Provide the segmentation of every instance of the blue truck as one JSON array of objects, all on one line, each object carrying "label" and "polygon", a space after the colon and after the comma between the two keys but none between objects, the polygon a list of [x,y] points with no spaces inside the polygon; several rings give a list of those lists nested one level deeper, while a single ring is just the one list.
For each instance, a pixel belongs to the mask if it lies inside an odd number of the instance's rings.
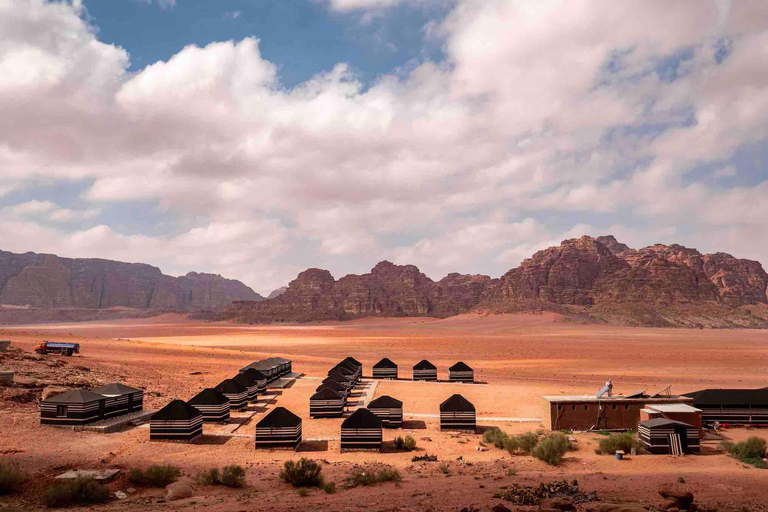
[{"label": "blue truck", "polygon": [[76,343],[56,342],[44,341],[33,350],[39,354],[57,354],[71,356],[75,353],[79,353],[80,345]]}]

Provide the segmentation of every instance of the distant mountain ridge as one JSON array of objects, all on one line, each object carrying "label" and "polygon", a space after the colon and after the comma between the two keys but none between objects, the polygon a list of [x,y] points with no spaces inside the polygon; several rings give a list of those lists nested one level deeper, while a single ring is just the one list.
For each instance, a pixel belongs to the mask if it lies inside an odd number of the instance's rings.
[{"label": "distant mountain ridge", "polygon": [[224,278],[219,275],[191,272],[184,276],[174,277],[164,275],[157,267],[140,263],[127,263],[102,259],[65,258],[49,254],[38,254],[30,252],[22,254],[0,251],[0,304],[44,308],[79,308],[92,309],[125,308],[187,311],[202,310],[218,310],[235,300],[264,301],[263,297],[239,281]]},{"label": "distant mountain ridge", "polygon": [[678,245],[657,245],[634,250],[609,235],[595,238],[587,236],[563,241],[559,246],[539,251],[499,278],[482,275],[450,274],[439,281],[431,280],[412,265],[396,265],[386,261],[380,262],[367,274],[345,276],[337,280],[326,270],[311,268],[299,274],[279,296],[262,302],[236,300],[215,318],[246,322],[305,321],[354,318],[366,316],[422,316],[445,317],[471,311],[495,311],[546,310],[560,312],[576,320],[627,325],[696,326],[728,327],[733,326],[768,327],[768,314],[761,314],[768,302],[768,276],[759,262],[736,258],[725,253],[706,254]]}]

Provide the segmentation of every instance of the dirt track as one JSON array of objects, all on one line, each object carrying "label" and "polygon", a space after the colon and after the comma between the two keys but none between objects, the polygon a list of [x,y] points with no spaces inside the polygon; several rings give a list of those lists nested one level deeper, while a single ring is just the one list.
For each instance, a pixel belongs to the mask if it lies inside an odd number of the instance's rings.
[{"label": "dirt track", "polygon": [[[768,332],[740,330],[678,330],[582,326],[560,323],[555,314],[501,316],[465,316],[448,319],[370,319],[352,322],[293,326],[249,326],[196,323],[177,316],[99,323],[18,327],[0,330],[0,339],[8,338],[27,351],[41,339],[72,340],[81,343],[83,356],[77,362],[158,394],[147,398],[147,407],[158,408],[174,398],[188,399],[205,386],[213,386],[253,360],[272,355],[288,356],[305,376],[273,399],[303,417],[305,438],[338,438],[341,420],[309,420],[308,400],[329,366],[349,355],[363,362],[366,376],[382,356],[399,363],[401,376],[410,377],[410,367],[424,357],[438,366],[441,378],[447,378],[447,367],[462,359],[475,369],[476,379],[489,385],[398,382],[380,382],[376,395],[389,394],[404,401],[404,412],[420,415],[409,422],[406,431],[418,439],[420,448],[439,455],[442,464],[447,462],[451,476],[446,477],[435,464],[412,465],[409,453],[339,453],[337,441],[311,443],[307,456],[327,460],[328,479],[341,482],[352,464],[386,463],[398,467],[405,477],[402,485],[340,491],[337,495],[313,494],[304,499],[276,479],[281,462],[297,455],[287,452],[255,452],[250,437],[226,437],[238,424],[206,428],[206,441],[196,445],[149,443],[146,427],[107,436],[40,427],[34,405],[1,404],[10,424],[0,430],[3,457],[20,461],[29,471],[47,478],[63,467],[129,467],[157,462],[177,463],[189,475],[215,464],[237,463],[250,468],[247,492],[202,488],[195,504],[214,510],[242,510],[238,499],[256,492],[248,509],[293,508],[357,509],[356,502],[363,499],[373,509],[392,509],[395,495],[406,510],[457,510],[470,505],[486,509],[499,501],[491,497],[502,485],[577,478],[582,487],[608,497],[660,503],[657,486],[683,476],[702,502],[760,500],[768,483],[768,472],[746,467],[715,451],[716,443],[708,443],[703,456],[678,458],[645,455],[623,462],[593,453],[599,436],[588,434],[577,435],[579,447],[560,468],[551,468],[530,457],[513,457],[499,450],[475,451],[480,436],[455,436],[437,431],[437,419],[423,416],[437,413],[438,403],[458,391],[475,404],[478,417],[541,417],[544,413],[542,394],[596,392],[607,378],[613,379],[617,392],[654,391],[671,384],[676,393],[707,387],[760,387],[768,385]],[[160,491],[141,491],[138,496],[108,507],[122,509],[146,509],[145,499]],[[538,429],[540,424],[495,422],[480,423],[517,433]],[[250,435],[263,412],[258,412],[236,432]],[[737,441],[752,432],[733,430],[728,434]],[[385,441],[403,432],[385,430]],[[507,469],[515,469],[517,476],[506,476]],[[756,433],[768,438],[768,430]]]}]

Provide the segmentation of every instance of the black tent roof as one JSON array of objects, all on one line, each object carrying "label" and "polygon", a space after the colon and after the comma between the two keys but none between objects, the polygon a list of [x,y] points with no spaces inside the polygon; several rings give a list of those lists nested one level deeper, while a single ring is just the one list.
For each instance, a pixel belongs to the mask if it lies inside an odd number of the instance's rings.
[{"label": "black tent roof", "polygon": [[45,402],[50,403],[73,404],[78,404],[87,403],[99,400],[105,399],[106,397],[100,394],[84,389],[73,389],[49,398]]},{"label": "black tent roof", "polygon": [[222,393],[238,394],[247,391],[247,388],[238,382],[232,379],[226,379],[218,384],[214,389]]},{"label": "black tent roof", "polygon": [[237,373],[239,374],[234,376],[231,379],[245,387],[253,386],[257,384],[257,380],[256,380],[250,375],[245,372],[241,373]]},{"label": "black tent roof", "polygon": [[706,389],[682,395],[693,398],[695,406],[720,405],[747,406],[768,406],[768,389]]},{"label": "black tent roof", "polygon": [[382,424],[381,419],[367,409],[361,408],[355,411],[347,418],[343,422],[341,426],[342,429],[347,428],[381,428]]},{"label": "black tent roof", "polygon": [[665,418],[655,418],[648,420],[642,421],[638,424],[649,428],[656,428],[668,426],[683,426],[687,428],[696,428],[689,424],[683,422],[672,420]]},{"label": "black tent roof", "polygon": [[392,397],[387,395],[384,395],[373,400],[369,403],[368,407],[379,408],[398,408],[403,406],[403,402]]},{"label": "black tent roof", "polygon": [[190,420],[203,415],[200,411],[182,400],[174,400],[158,411],[151,416],[151,420]]},{"label": "black tent roof", "polygon": [[271,427],[294,427],[300,425],[302,422],[301,418],[283,407],[276,407],[260,421],[257,423],[256,428]]},{"label": "black tent roof", "polygon": [[327,388],[331,389],[335,391],[342,392],[346,390],[346,387],[341,384],[338,381],[331,380],[324,382],[315,390],[318,391]]},{"label": "black tent roof", "polygon": [[278,366],[277,363],[270,362],[265,360],[261,361],[254,362],[244,368],[252,368],[260,371],[263,370],[270,370],[275,368]]},{"label": "black tent roof", "polygon": [[324,379],[323,383],[324,382],[328,380],[331,380],[339,382],[350,382],[350,378],[338,372],[334,372]]},{"label": "black tent roof", "polygon": [[240,373],[249,377],[254,381],[266,380],[266,376],[264,374],[257,370],[253,368],[248,368],[248,369]]},{"label": "black tent roof", "polygon": [[375,368],[397,368],[397,366],[394,362],[387,358],[383,358],[372,367]]},{"label": "black tent roof", "polygon": [[106,395],[117,395],[128,394],[143,391],[140,389],[135,388],[119,383],[111,383],[99,388],[92,390],[92,392],[101,394]]},{"label": "black tent roof", "polygon": [[353,370],[345,366],[339,365],[338,365],[329,370],[328,374],[336,373],[337,372],[342,374],[343,375],[352,375],[356,373],[356,370]]},{"label": "black tent roof", "polygon": [[362,367],[363,366],[362,363],[355,359],[351,357],[348,357],[343,360],[343,361],[352,363],[353,364],[358,367]]},{"label": "black tent roof", "polygon": [[449,370],[452,371],[473,371],[472,368],[463,362],[457,362],[457,363],[450,367]]},{"label": "black tent roof", "polygon": [[459,394],[455,394],[440,404],[440,411],[457,412],[464,412],[475,411],[474,405],[462,396]]},{"label": "black tent roof", "polygon": [[329,388],[325,388],[317,392],[311,396],[310,400],[330,400],[342,398],[342,394]]},{"label": "black tent roof", "polygon": [[348,369],[352,372],[354,373],[358,371],[359,367],[348,361],[341,361],[331,368],[344,368]]},{"label": "black tent roof", "polygon": [[186,402],[191,405],[221,405],[230,401],[225,395],[213,388],[206,388]]},{"label": "black tent roof", "polygon": [[436,366],[426,360],[422,360],[415,365],[414,364],[413,369],[417,370],[421,370],[436,369]]}]

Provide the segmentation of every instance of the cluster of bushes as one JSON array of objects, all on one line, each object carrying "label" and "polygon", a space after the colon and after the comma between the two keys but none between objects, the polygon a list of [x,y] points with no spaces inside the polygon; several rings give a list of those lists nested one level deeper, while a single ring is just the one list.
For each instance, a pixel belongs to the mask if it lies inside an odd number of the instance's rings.
[{"label": "cluster of bushes", "polygon": [[417,462],[421,461],[430,462],[435,462],[439,459],[437,455],[431,455],[427,453],[423,454],[425,455],[419,456],[417,455],[412,457],[412,462]]},{"label": "cluster of bushes", "polygon": [[399,436],[395,439],[395,445],[397,449],[404,449],[409,451],[413,451],[417,445],[416,441],[411,435],[406,435],[405,437]]},{"label": "cluster of bushes", "polygon": [[534,457],[554,466],[560,465],[565,454],[574,449],[567,437],[563,434],[559,432],[555,432],[548,435],[539,441],[531,453]]},{"label": "cluster of bushes", "polygon": [[521,453],[530,453],[537,445],[539,441],[539,435],[530,431],[521,435],[511,436],[507,434],[499,429],[492,429],[484,432],[482,439],[484,443],[493,445],[497,448],[507,450],[510,454]]},{"label": "cluster of bushes", "polygon": [[4,463],[0,463],[0,495],[12,494],[20,491],[23,484],[28,476],[15,465]]},{"label": "cluster of bushes", "polygon": [[643,448],[641,442],[635,438],[633,432],[626,432],[622,433],[616,433],[610,434],[605,438],[600,440],[599,447],[595,453],[611,455],[617,451],[622,450],[626,453],[630,453],[633,448],[639,453],[641,452]]},{"label": "cluster of bushes", "polygon": [[316,461],[302,457],[298,462],[294,461],[286,461],[284,467],[279,476],[285,482],[297,487],[319,487],[323,486],[324,480],[322,474],[322,467]]},{"label": "cluster of bushes", "polygon": [[67,507],[75,505],[87,505],[105,503],[109,500],[109,490],[91,478],[78,478],[63,482],[47,490],[45,494],[45,503],[50,508]]},{"label": "cluster of bushes", "polygon": [[349,477],[347,478],[346,483],[348,487],[369,486],[386,482],[391,482],[400,483],[402,478],[398,470],[385,468],[378,471],[372,471],[368,472],[358,469],[353,470]]},{"label": "cluster of bushes", "polygon": [[199,473],[196,478],[196,482],[200,485],[223,485],[229,487],[237,488],[242,487],[245,483],[245,471],[240,465],[230,465],[224,467],[221,471],[217,468],[212,468]]},{"label": "cluster of bushes", "polygon": [[767,444],[765,440],[756,436],[751,436],[745,441],[737,443],[725,442],[721,443],[721,448],[735,458],[745,463],[750,464],[763,469],[768,469],[768,464],[763,460],[768,454]]},{"label": "cluster of bushes", "polygon": [[172,483],[177,481],[180,475],[180,471],[177,467],[169,465],[152,465],[145,469],[133,468],[130,470],[128,475],[129,481],[137,485],[156,487],[164,487]]}]

